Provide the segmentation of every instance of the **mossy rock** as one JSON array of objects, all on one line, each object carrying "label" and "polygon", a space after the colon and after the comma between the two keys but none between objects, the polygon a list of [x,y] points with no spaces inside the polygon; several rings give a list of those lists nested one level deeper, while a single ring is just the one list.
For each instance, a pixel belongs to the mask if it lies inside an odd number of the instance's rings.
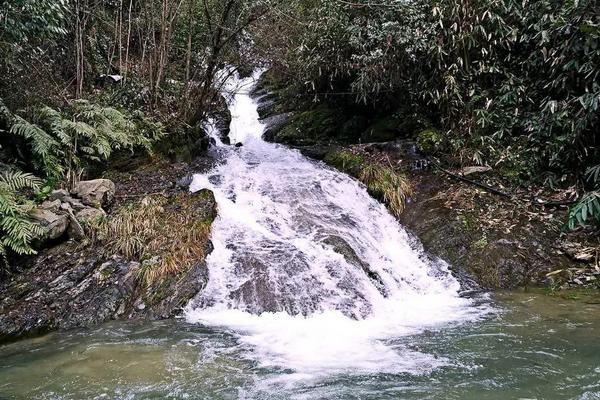
[{"label": "mossy rock", "polygon": [[285,127],[275,135],[274,141],[294,145],[310,145],[326,139],[334,137],[339,130],[344,121],[344,117],[339,111],[331,109],[326,106],[320,106],[314,109],[302,112],[293,116]]},{"label": "mossy rock", "polygon": [[329,165],[340,170],[351,174],[352,175],[356,176],[359,172],[364,162],[364,158],[359,155],[354,154],[348,151],[343,150],[339,151],[334,151],[327,154],[324,158],[324,162]]},{"label": "mossy rock", "polygon": [[401,124],[400,119],[396,116],[391,116],[383,118],[377,120],[367,127],[361,136],[361,141],[366,143],[377,142],[383,142],[392,141],[399,137],[401,132],[399,128]]},{"label": "mossy rock", "polygon": [[416,142],[418,147],[420,151],[427,153],[435,153],[439,148],[442,142],[443,138],[441,134],[437,129],[433,128],[426,128],[417,134],[417,138]]}]

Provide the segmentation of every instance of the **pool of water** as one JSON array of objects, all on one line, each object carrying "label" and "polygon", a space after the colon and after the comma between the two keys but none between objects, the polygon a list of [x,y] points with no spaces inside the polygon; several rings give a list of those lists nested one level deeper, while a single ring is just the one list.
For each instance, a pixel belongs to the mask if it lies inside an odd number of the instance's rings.
[{"label": "pool of water", "polygon": [[353,371],[351,364],[342,372],[337,368],[330,373],[306,374],[280,367],[266,368],[257,361],[253,346],[240,340],[239,334],[226,328],[208,327],[176,320],[148,323],[114,322],[93,329],[53,333],[42,337],[0,346],[0,399],[71,399],[94,398],[137,399],[160,398],[215,399],[535,399],[600,399],[600,298],[587,297],[583,300],[569,300],[532,293],[501,293],[493,296],[493,303],[498,311],[478,321],[443,325],[412,335],[387,340],[386,347],[399,349],[405,358],[427,356],[427,363],[420,369],[419,364],[407,359],[411,369],[398,373]]}]

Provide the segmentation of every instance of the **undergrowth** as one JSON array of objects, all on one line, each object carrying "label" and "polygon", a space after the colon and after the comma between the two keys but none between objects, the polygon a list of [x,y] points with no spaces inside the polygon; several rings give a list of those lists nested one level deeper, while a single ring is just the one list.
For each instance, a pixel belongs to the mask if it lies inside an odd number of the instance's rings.
[{"label": "undergrowth", "polygon": [[37,253],[31,246],[31,241],[43,232],[42,228],[32,220],[29,214],[33,206],[33,202],[29,200],[23,194],[23,190],[36,190],[41,186],[41,181],[33,175],[16,170],[0,172],[0,267],[8,265],[8,250],[20,255],[29,255]]},{"label": "undergrowth", "polygon": [[[211,220],[199,219],[189,195],[181,194],[170,200],[162,196],[145,197],[142,201],[125,206],[101,226],[99,238],[105,242],[111,252],[120,254],[129,260],[141,262],[135,272],[136,280],[148,287],[161,280],[184,272],[204,259],[206,245],[209,239]],[[171,207],[177,208],[176,212],[168,209]]]}]

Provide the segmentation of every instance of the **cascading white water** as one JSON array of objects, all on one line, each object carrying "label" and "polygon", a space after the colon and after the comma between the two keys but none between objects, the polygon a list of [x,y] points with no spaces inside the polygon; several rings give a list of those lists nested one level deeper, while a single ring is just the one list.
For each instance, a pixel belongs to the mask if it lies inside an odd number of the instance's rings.
[{"label": "cascading white water", "polygon": [[257,103],[248,95],[260,74],[256,73],[248,79],[230,78],[227,88],[237,93],[228,101],[232,117],[230,138],[232,143],[243,142],[243,147],[224,146],[225,161],[207,174],[195,175],[190,191],[206,188],[214,191],[220,212],[212,231],[213,251],[207,258],[209,280],[206,288],[187,306],[187,321],[231,329],[248,348],[248,354],[262,366],[290,369],[299,374],[319,375],[340,372],[426,372],[449,361],[408,349],[395,339],[447,322],[462,322],[480,317],[485,311],[470,300],[459,296],[460,285],[443,262],[431,262],[384,206],[370,197],[363,186],[351,178],[320,163],[306,159],[298,152],[260,139],[264,129],[258,118]]}]

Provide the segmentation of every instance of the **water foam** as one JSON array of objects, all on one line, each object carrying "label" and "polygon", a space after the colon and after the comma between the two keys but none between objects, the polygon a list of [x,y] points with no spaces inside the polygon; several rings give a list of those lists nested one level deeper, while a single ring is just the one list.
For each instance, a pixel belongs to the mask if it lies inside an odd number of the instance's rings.
[{"label": "water foam", "polygon": [[195,176],[189,190],[212,189],[218,202],[219,214],[212,231],[213,251],[207,258],[209,281],[204,291],[187,306],[187,320],[233,331],[249,349],[247,355],[264,367],[289,369],[298,374],[313,376],[341,372],[395,372],[426,373],[450,361],[407,348],[399,339],[443,324],[479,319],[485,311],[459,295],[460,286],[444,262],[431,260],[382,205],[370,197],[363,186],[346,175],[303,157],[299,152],[261,140],[264,128],[258,119],[257,104],[248,94],[257,78],[257,74],[247,79],[232,78],[226,87],[235,92],[229,99],[232,120],[230,136],[233,142],[242,141],[243,148],[228,147],[226,161],[208,173]]}]

